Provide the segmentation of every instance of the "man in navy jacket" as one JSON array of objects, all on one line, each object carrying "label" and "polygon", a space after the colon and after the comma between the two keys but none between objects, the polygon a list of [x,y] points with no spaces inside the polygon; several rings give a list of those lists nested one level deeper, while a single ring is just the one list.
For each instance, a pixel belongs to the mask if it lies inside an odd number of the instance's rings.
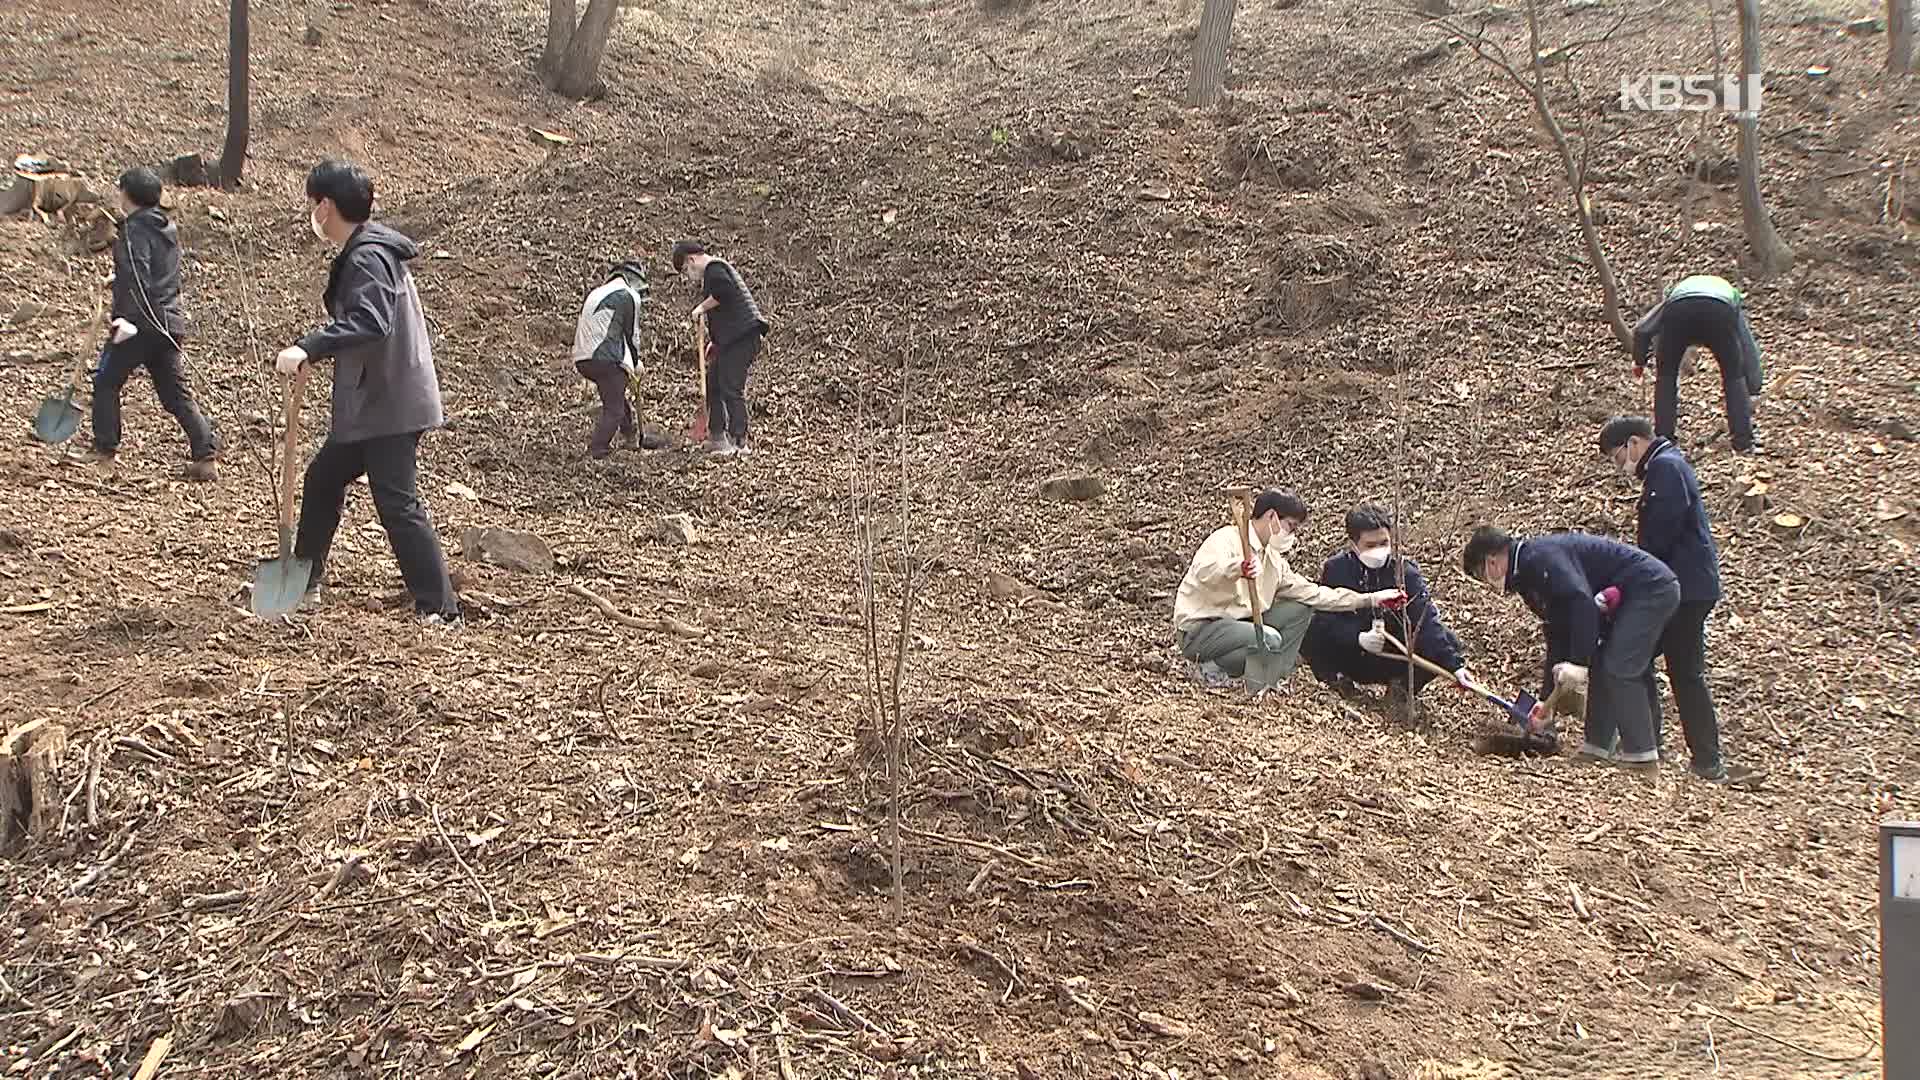
[{"label": "man in navy jacket", "polygon": [[[1656,436],[1647,418],[1622,416],[1611,419],[1599,433],[1599,450],[1624,474],[1637,475],[1644,483],[1638,506],[1638,543],[1641,549],[1665,563],[1675,574],[1682,594],[1680,603],[1657,644],[1657,654],[1665,657],[1695,775],[1720,784],[1753,777],[1751,771],[1740,767],[1731,772],[1723,761],[1714,704],[1706,678],[1705,622],[1722,594],[1717,554],[1697,477],[1679,449],[1668,438]],[[1658,687],[1650,667],[1644,678],[1657,741],[1661,716]]]},{"label": "man in navy jacket", "polygon": [[[1345,518],[1350,547],[1325,562],[1319,581],[1323,586],[1368,593],[1400,587],[1396,561],[1404,563],[1408,602],[1403,610],[1315,611],[1302,651],[1317,678],[1349,695],[1357,685],[1387,685],[1390,695],[1389,708],[1402,709],[1409,664],[1386,640],[1386,632],[1402,643],[1408,643],[1408,625],[1414,627],[1412,646],[1420,655],[1461,678],[1471,679],[1460,643],[1441,618],[1415,562],[1403,556],[1395,560],[1390,510],[1367,502],[1352,509]],[[1414,667],[1412,688],[1417,694],[1434,676],[1424,668]]]},{"label": "man in navy jacket", "polygon": [[[1544,622],[1548,643],[1541,694],[1543,698],[1558,684],[1590,689],[1582,756],[1647,770],[1658,766],[1658,747],[1644,682],[1665,627],[1679,605],[1681,590],[1673,572],[1657,559],[1632,546],[1610,539],[1577,532],[1555,533],[1522,541],[1491,525],[1475,529],[1462,556],[1465,573],[1507,593],[1518,593]],[[1602,604],[1612,607],[1612,625],[1602,641]],[[1545,709],[1537,709],[1533,725],[1545,721]]]}]

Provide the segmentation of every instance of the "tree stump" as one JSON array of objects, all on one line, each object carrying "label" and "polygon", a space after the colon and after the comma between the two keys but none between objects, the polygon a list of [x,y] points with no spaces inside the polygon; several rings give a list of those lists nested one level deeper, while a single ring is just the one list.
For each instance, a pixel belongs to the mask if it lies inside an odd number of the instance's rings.
[{"label": "tree stump", "polygon": [[0,851],[10,851],[27,840],[42,835],[49,825],[60,802],[57,775],[66,744],[66,732],[62,726],[39,719],[12,730],[0,744]]}]

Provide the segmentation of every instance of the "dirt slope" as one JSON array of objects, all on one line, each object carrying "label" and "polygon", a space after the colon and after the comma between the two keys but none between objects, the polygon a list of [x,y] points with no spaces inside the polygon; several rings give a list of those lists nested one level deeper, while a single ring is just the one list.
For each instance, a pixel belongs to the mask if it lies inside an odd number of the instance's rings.
[{"label": "dirt slope", "polygon": [[[1677,730],[1657,782],[1471,753],[1482,711],[1435,690],[1422,731],[1344,709],[1302,675],[1277,703],[1194,689],[1168,660],[1170,592],[1235,479],[1292,484],[1317,508],[1299,565],[1338,548],[1340,511],[1362,496],[1400,501],[1420,560],[1483,676],[1526,686],[1538,657],[1530,619],[1453,570],[1466,529],[1492,514],[1515,528],[1630,528],[1633,497],[1590,451],[1600,420],[1644,401],[1605,331],[1551,151],[1515,96],[1466,55],[1414,65],[1431,32],[1314,0],[1241,12],[1230,106],[1200,115],[1178,108],[1193,12],[1173,7],[779,4],[721,10],[667,1],[628,10],[608,62],[611,97],[583,106],[540,95],[522,74],[539,13],[490,5],[362,4],[302,12],[262,12],[253,189],[178,193],[202,392],[235,446],[218,488],[180,483],[178,438],[135,382],[120,473],[102,477],[18,436],[0,455],[0,606],[53,604],[0,618],[0,706],[12,722],[50,717],[68,730],[61,823],[7,863],[0,1052],[50,1065],[33,1075],[126,1075],[158,1035],[175,1037],[164,1075],[788,1076],[928,1076],[1851,1077],[1878,1073],[1875,821],[1912,815],[1916,451],[1915,248],[1905,226],[1880,221],[1887,180],[1914,147],[1916,88],[1878,74],[1881,38],[1844,32],[1851,9],[1768,9],[1767,192],[1800,264],[1783,280],[1747,283],[1770,370],[1757,459],[1728,454],[1710,370],[1690,375],[1682,430],[1708,487],[1730,590],[1711,632],[1728,746],[1773,775],[1765,794],[1734,795],[1688,781]],[[323,151],[355,153],[380,171],[384,216],[415,236],[452,421],[425,454],[423,486],[451,554],[468,525],[531,528],[560,556],[544,579],[457,560],[470,624],[442,635],[412,625],[366,498],[353,498],[327,609],[283,627],[247,618],[239,588],[273,539],[258,449],[279,403],[257,362],[311,322],[325,261],[301,222],[300,171]],[[661,252],[690,231],[734,251],[779,326],[753,381],[760,455],[717,469],[678,451],[586,464],[587,388],[559,364],[579,296],[614,255]],[[0,127],[101,175],[220,138],[218,6],[161,1],[172,41],[74,3],[0,15],[17,84],[0,102]],[[1581,58],[1607,244],[1636,307],[1678,273],[1740,266],[1732,183],[1691,185],[1698,125],[1599,107],[1621,73],[1710,63],[1705,21],[1674,16]],[[883,779],[854,734],[865,709],[849,484],[880,456],[888,514],[904,448],[915,557],[934,560],[912,610],[906,921],[887,915]],[[69,256],[46,226],[0,222],[0,317],[25,300],[46,310],[3,329],[0,399],[23,417],[71,361],[99,265]],[[694,408],[681,285],[654,281],[651,422],[678,430]],[[699,637],[621,628],[566,586],[582,584],[636,615],[671,614]],[[1100,476],[1101,499],[1067,504],[1036,493],[1063,470]],[[898,603],[899,543],[882,539],[881,603]],[[692,515],[698,544],[655,538],[669,513]],[[1741,514],[1749,477],[1771,484],[1772,509]],[[532,123],[577,140],[550,154],[525,135]]]}]

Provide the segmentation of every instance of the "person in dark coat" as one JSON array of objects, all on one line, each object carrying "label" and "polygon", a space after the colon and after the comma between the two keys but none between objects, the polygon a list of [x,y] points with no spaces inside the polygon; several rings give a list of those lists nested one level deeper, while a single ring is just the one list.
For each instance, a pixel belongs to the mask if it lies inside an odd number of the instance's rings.
[{"label": "person in dark coat", "polygon": [[418,448],[422,435],[445,421],[424,311],[407,263],[420,253],[412,239],[370,220],[374,183],[358,166],[331,158],[314,167],[306,180],[314,235],[341,249],[332,261],[323,300],[330,321],[278,354],[276,367],[289,377],[309,362],[332,359],[331,430],[305,471],[295,554],[312,562],[308,599],[317,602],[328,556],[350,485],[365,474],[377,511],[418,614],[430,625],[454,624],[461,616],[441,547],[417,488]]},{"label": "person in dark coat", "polygon": [[[1443,621],[1415,561],[1395,554],[1392,511],[1370,502],[1349,510],[1345,523],[1350,546],[1324,563],[1319,584],[1366,594],[1399,587],[1399,566],[1404,566],[1407,605],[1401,610],[1314,611],[1302,652],[1317,678],[1350,697],[1360,685],[1388,686],[1388,707],[1396,712],[1403,709],[1410,665],[1386,639],[1389,633],[1400,643],[1409,643],[1408,626],[1414,627],[1411,646],[1418,654],[1454,674],[1457,684],[1472,681],[1460,643]],[[1415,694],[1435,677],[1425,669],[1414,665],[1411,672]]]},{"label": "person in dark coat", "polygon": [[94,455],[103,462],[113,461],[122,438],[121,406],[124,383],[135,369],[146,368],[162,407],[178,421],[189,442],[188,478],[207,482],[217,478],[216,460],[222,441],[193,399],[180,343],[187,331],[181,304],[180,248],[177,229],[160,206],[163,189],[159,176],[149,168],[134,168],[122,174],[117,184],[125,217],[113,248],[111,343],[103,353],[93,381],[92,408]]},{"label": "person in dark coat", "polygon": [[1761,354],[1745,311],[1742,292],[1725,279],[1712,275],[1693,275],[1669,287],[1662,301],[1643,316],[1633,329],[1632,353],[1636,370],[1643,374],[1650,355],[1656,360],[1655,429],[1663,438],[1674,439],[1677,420],[1678,381],[1682,359],[1689,347],[1704,346],[1714,354],[1722,375],[1731,442],[1736,451],[1751,452],[1755,446],[1751,397],[1762,392]]},{"label": "person in dark coat", "polygon": [[[1589,692],[1582,757],[1646,769],[1657,768],[1658,746],[1644,681],[1666,626],[1680,603],[1680,587],[1672,569],[1642,550],[1615,540],[1577,532],[1562,532],[1521,540],[1492,525],[1475,529],[1462,556],[1466,574],[1506,593],[1518,594],[1544,623],[1547,639],[1541,698],[1528,727],[1538,730],[1547,718],[1543,702],[1558,684]],[[1611,611],[1611,624],[1602,640],[1603,614]]]},{"label": "person in dark coat", "polygon": [[706,448],[712,457],[722,458],[748,454],[748,407],[744,396],[749,369],[761,351],[763,339],[770,328],[744,279],[731,263],[711,255],[702,243],[685,240],[674,243],[671,253],[672,268],[697,284],[702,298],[691,314],[692,321],[707,320],[711,352],[707,370],[707,396],[709,436]]},{"label": "person in dark coat", "polygon": [[[1681,601],[1657,644],[1656,655],[1664,656],[1695,775],[1722,784],[1753,780],[1753,770],[1728,766],[1724,761],[1714,703],[1706,677],[1706,621],[1722,594],[1716,547],[1696,474],[1679,449],[1668,438],[1656,436],[1646,418],[1622,416],[1608,420],[1599,434],[1599,449],[1621,473],[1639,477],[1644,485],[1638,504],[1638,547],[1665,563],[1679,581]],[[1657,682],[1650,667],[1644,679],[1657,743],[1662,711]]]}]

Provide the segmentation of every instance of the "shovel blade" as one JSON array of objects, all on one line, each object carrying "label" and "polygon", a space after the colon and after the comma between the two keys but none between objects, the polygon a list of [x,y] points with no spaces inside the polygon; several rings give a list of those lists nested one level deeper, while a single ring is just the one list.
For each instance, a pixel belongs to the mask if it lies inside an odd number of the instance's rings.
[{"label": "shovel blade", "polygon": [[1247,651],[1244,681],[1248,693],[1256,695],[1271,689],[1283,682],[1288,672],[1281,653],[1277,649],[1277,636],[1262,626],[1256,634],[1253,646]]},{"label": "shovel blade", "polygon": [[32,433],[37,440],[52,445],[58,445],[70,439],[78,430],[82,417],[80,410],[73,404],[71,395],[60,397],[50,397],[43,400],[34,417],[32,424]]},{"label": "shovel blade", "polygon": [[307,590],[311,571],[311,561],[287,555],[261,564],[256,571],[251,592],[251,610],[257,616],[269,618],[291,613],[299,606]]},{"label": "shovel blade", "polygon": [[1539,702],[1531,693],[1521,692],[1508,708],[1510,715],[1523,725],[1527,724],[1531,718],[1532,711]]}]

